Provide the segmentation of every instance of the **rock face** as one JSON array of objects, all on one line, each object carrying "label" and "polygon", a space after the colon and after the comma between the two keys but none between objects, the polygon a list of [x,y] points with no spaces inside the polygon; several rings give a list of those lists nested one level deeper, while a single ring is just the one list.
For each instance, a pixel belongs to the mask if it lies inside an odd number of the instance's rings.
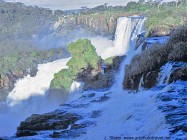
[{"label": "rock face", "polygon": [[173,27],[171,27],[171,29],[167,31],[166,30],[161,28],[157,28],[153,29],[149,32],[148,37],[157,37],[170,35],[171,31],[175,28]]},{"label": "rock face", "polygon": [[56,20],[55,27],[59,32],[59,33],[63,34],[63,30],[67,28],[73,30],[75,29],[73,28],[79,28],[79,31],[84,30],[85,30],[88,36],[89,32],[92,35],[98,35],[105,36],[110,37],[108,36],[114,37],[115,32],[116,28],[117,22],[118,17],[128,16],[127,13],[116,13],[108,15],[105,13],[101,13],[97,12],[99,13],[87,14],[88,13],[77,15],[69,15],[62,17],[59,18],[57,22]]},{"label": "rock face", "polygon": [[[90,71],[89,73],[84,73],[84,72],[79,74],[77,78],[78,78],[78,80],[86,82],[85,83],[85,84],[83,88],[83,90],[96,90],[101,89],[108,88],[112,86],[114,80],[115,74],[119,69],[119,67],[121,63],[124,58],[124,56],[121,57],[117,56],[118,57],[114,57],[111,64],[106,64],[106,68],[105,68],[95,75],[88,76],[90,75]],[[102,71],[104,72],[101,72]]]},{"label": "rock face", "polygon": [[22,76],[20,75],[15,75],[10,71],[11,72],[7,73],[5,77],[2,77],[0,74],[0,101],[4,101],[6,98],[8,94],[8,92],[9,92],[13,89],[14,85],[14,84],[18,78],[22,78],[18,76]]},{"label": "rock face", "polygon": [[182,67],[180,68],[179,68],[173,71],[170,76],[169,81],[169,83],[176,82],[174,81],[180,80],[187,81],[187,67]]},{"label": "rock face", "polygon": [[74,124],[77,120],[81,119],[81,116],[77,115],[78,114],[74,114],[62,112],[55,111],[57,112],[53,112],[42,115],[39,115],[35,114],[28,118],[23,122],[20,125],[17,129],[18,130],[16,134],[17,138],[18,137],[28,136],[37,135],[36,131],[49,130],[55,130],[66,129],[70,126],[68,125]]},{"label": "rock face", "polygon": [[[167,41],[163,40],[162,37],[155,37],[146,39],[142,47],[142,52],[134,57],[129,65],[126,66],[126,71],[123,84],[126,89],[138,90],[140,84],[142,85],[141,86],[147,89],[151,88],[157,84],[157,76],[158,78],[160,68],[171,61],[171,62],[175,63],[179,62],[184,63],[187,61],[187,39],[186,41],[187,35],[187,25],[185,25],[181,27],[176,29],[171,35]],[[174,70],[170,76],[170,78],[168,82],[170,83],[177,80],[186,80],[186,65],[185,67],[178,65],[177,67],[180,69],[176,69],[175,65],[174,63],[172,70]]]},{"label": "rock face", "polygon": [[86,93],[82,94],[78,100],[75,100],[62,105],[60,105],[58,109],[52,112],[41,115],[37,114],[34,114],[30,117],[25,120],[25,121],[21,122],[19,127],[17,128],[16,137],[24,137],[31,138],[35,136],[40,136],[43,138],[57,138],[72,139],[80,136],[86,133],[86,130],[90,127],[94,126],[95,124],[96,119],[100,116],[102,112],[101,111],[91,107],[90,105],[96,105],[108,100],[110,97],[108,92],[102,94],[102,93],[98,94],[93,92],[94,93]]},{"label": "rock face", "polygon": [[143,75],[143,84],[142,82],[140,86],[145,87],[143,88],[149,89],[156,85],[157,83],[157,79],[159,71],[152,71],[148,72],[148,73]]}]

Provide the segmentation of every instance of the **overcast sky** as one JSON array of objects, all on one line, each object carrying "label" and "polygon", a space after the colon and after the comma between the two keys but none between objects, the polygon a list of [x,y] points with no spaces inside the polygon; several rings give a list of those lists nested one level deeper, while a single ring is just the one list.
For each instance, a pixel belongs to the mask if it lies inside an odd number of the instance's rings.
[{"label": "overcast sky", "polygon": [[[74,9],[78,9],[83,6],[86,6],[90,8],[106,3],[108,3],[110,5],[126,5],[129,1],[133,1],[131,0],[6,0],[4,1],[9,1],[20,2],[24,3],[28,5],[37,5],[41,7],[45,7],[53,9],[58,9],[67,10]],[[137,0],[133,0],[135,1]]]},{"label": "overcast sky", "polygon": [[[59,9],[64,10],[79,9],[83,6],[88,6],[86,7],[92,8],[96,6],[101,5],[105,3],[109,3],[107,4],[115,6],[118,5],[126,5],[128,2],[133,1],[139,1],[137,0],[6,0],[4,1],[17,2],[21,2],[26,4],[27,5],[36,5],[40,7],[42,7],[49,8],[54,10]],[[162,0],[165,1],[176,1],[174,0]]]}]

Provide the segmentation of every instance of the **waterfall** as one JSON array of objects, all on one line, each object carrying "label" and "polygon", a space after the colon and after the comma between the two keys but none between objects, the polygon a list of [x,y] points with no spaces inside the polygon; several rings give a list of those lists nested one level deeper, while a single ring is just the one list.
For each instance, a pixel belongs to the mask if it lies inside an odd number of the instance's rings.
[{"label": "waterfall", "polygon": [[[126,27],[125,25],[125,28],[131,29],[131,33],[129,30],[124,30],[128,32],[123,35],[127,35],[126,37],[124,36],[124,40],[122,40],[126,43],[121,42],[120,44],[119,42],[117,43],[118,39],[118,36],[120,36],[122,32],[118,32],[118,30],[120,31],[120,29],[117,30],[116,37],[117,35],[116,44],[120,45],[119,46],[119,48],[124,48],[123,55],[126,55],[126,57],[120,66],[119,72],[117,76],[116,77],[114,86],[113,84],[113,88],[114,90],[118,89],[119,90],[123,90],[122,84],[124,76],[125,70],[125,65],[129,64],[132,58],[137,54],[141,52],[141,47],[139,47],[136,51],[135,48],[137,37],[137,35],[141,34],[144,30],[144,23],[147,18],[141,17],[131,17],[127,18],[121,18],[123,19],[129,23],[128,25],[130,26]],[[123,30],[124,27],[122,26],[120,26],[121,30]],[[121,50],[123,49],[119,49],[119,51]],[[121,20],[118,21],[121,22]],[[121,44],[121,47],[120,46]]]},{"label": "waterfall", "polygon": [[[116,40],[115,44],[119,47],[118,49],[122,51],[121,47],[124,47],[123,52],[126,55],[115,78],[115,82],[109,91],[110,95],[110,101],[106,102],[99,106],[97,105],[93,106],[94,110],[102,110],[103,113],[101,117],[98,119],[95,127],[89,129],[86,133],[88,133],[81,139],[93,139],[93,137],[96,139],[102,139],[100,138],[111,139],[116,138],[122,139],[128,136],[130,137],[149,136],[147,137],[156,136],[168,136],[169,134],[168,126],[165,125],[165,119],[161,111],[157,109],[156,101],[156,97],[154,92],[147,91],[143,94],[128,94],[128,91],[123,90],[122,84],[124,76],[125,70],[125,66],[129,64],[132,59],[135,55],[140,53],[142,49],[142,44],[136,51],[135,48],[137,35],[143,32],[144,28],[144,23],[147,18],[137,17],[131,17],[127,18],[120,18],[118,25],[121,26],[117,27],[116,36]],[[126,33],[121,34],[121,31],[125,31]],[[121,23],[124,23],[125,26],[122,26]],[[132,32],[128,33],[130,28]],[[124,41],[121,41],[123,37]],[[118,35],[120,38],[119,40]]]},{"label": "waterfall", "polygon": [[[82,93],[81,88],[82,84],[75,81],[72,83],[70,91],[74,93],[75,92],[78,97],[72,96],[68,103],[70,105],[74,103],[83,107],[77,108],[74,106],[72,110],[68,108],[67,112],[79,113],[85,117],[79,123],[85,119],[87,123],[94,120],[95,126],[89,127],[86,133],[81,139],[104,139],[105,137],[110,138],[110,136],[163,136],[168,135],[165,124],[165,120],[161,112],[157,108],[154,101],[156,100],[155,93],[150,94],[149,91],[144,94],[128,94],[128,91],[124,91],[122,86],[125,70],[125,66],[129,64],[132,59],[135,55],[140,53],[142,49],[142,44],[136,51],[135,48],[137,36],[143,32],[146,18],[142,17],[124,17],[118,19],[114,42],[113,45],[103,50],[101,53],[102,58],[105,58],[113,56],[125,55],[126,56],[120,66],[119,71],[116,75],[114,85],[107,91],[89,91]],[[63,68],[67,68],[66,64],[69,59],[64,59],[50,63],[39,65],[39,70],[36,76],[32,78],[33,77],[28,76],[16,83],[15,88],[9,95],[7,101],[10,110],[8,114],[0,115],[0,131],[0,135],[11,135],[15,132],[16,128],[22,120],[34,113],[36,113],[31,106],[33,106],[38,109],[42,103],[45,92],[49,87],[50,81],[53,77],[54,74]],[[89,99],[85,98],[78,98],[87,93],[94,93],[93,96],[97,99],[104,97],[108,97],[108,101],[96,102],[89,97]],[[95,111],[102,112],[101,116],[94,118],[89,116]],[[33,98],[35,104],[31,104],[27,101],[33,96],[38,98]],[[63,111],[63,106],[60,106],[58,111]],[[88,114],[89,118],[85,118],[88,116],[85,112],[89,112]],[[51,106],[48,104],[46,108],[47,109]],[[83,108],[85,104],[87,108]],[[22,108],[19,109],[19,104]],[[36,97],[40,95],[40,98]],[[38,113],[41,113],[40,109]]]},{"label": "waterfall", "polygon": [[171,62],[173,61],[166,63],[165,65],[160,68],[160,72],[157,80],[158,82],[157,86],[158,85],[159,86],[163,85],[167,85],[169,82],[170,77],[173,71],[181,67],[187,67],[187,63],[185,62]]},{"label": "waterfall", "polygon": [[[67,68],[66,64],[70,59],[71,58],[66,58],[64,59],[58,60],[56,61],[38,65],[38,71],[36,76],[34,77],[30,77],[30,75],[28,75],[22,79],[18,80],[15,85],[14,89],[10,92],[7,98],[7,102],[6,107],[3,103],[4,107],[2,108],[6,108],[6,112],[2,113],[0,113],[0,136],[6,136],[8,135],[13,136],[16,131],[16,129],[20,122],[31,115],[31,114],[40,113],[44,113],[52,110],[56,108],[60,103],[54,103],[48,99],[45,95],[50,86],[50,81],[54,78],[54,74],[58,72],[62,69],[63,69]],[[47,102],[47,106],[46,108],[46,104]]]},{"label": "waterfall", "polygon": [[112,43],[112,41],[105,38],[98,38],[100,37],[95,38],[91,38],[92,43],[96,48],[97,53],[104,59],[114,56],[122,56],[126,54],[129,50],[129,46],[133,46],[132,44],[136,45],[136,41],[137,35],[141,33],[143,26],[143,24],[146,18],[138,17],[122,17],[117,20],[117,25],[115,35],[115,39]]},{"label": "waterfall", "polygon": [[67,58],[67,59],[58,60],[56,61],[44,64],[39,64],[38,67],[38,71],[36,76],[34,77],[30,77],[30,75],[28,75],[24,78],[20,80],[15,84],[15,88],[9,93],[7,100],[8,105],[13,106],[14,106],[18,103],[23,100],[27,100],[29,98],[33,96],[37,96],[39,95],[43,96],[48,89],[49,89],[51,80],[54,78],[54,74],[58,72],[62,69],[63,69],[67,68],[66,64],[69,60],[71,58]]}]

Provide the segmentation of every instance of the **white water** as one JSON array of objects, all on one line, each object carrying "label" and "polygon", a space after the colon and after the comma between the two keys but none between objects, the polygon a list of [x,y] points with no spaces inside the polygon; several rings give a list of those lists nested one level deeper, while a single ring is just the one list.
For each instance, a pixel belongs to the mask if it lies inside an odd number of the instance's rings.
[{"label": "white water", "polygon": [[71,84],[69,97],[68,98],[68,102],[72,101],[73,100],[78,99],[82,93],[82,90],[84,83],[75,81],[74,80],[72,84]]},{"label": "white water", "polygon": [[173,66],[172,63],[168,63],[161,68],[162,70],[160,74],[159,82],[158,85],[160,85],[164,84],[168,82],[168,78],[169,78],[172,71]]},{"label": "white water", "polygon": [[[136,18],[136,23],[133,27],[132,33],[128,33],[127,39],[124,40],[128,42],[123,46],[121,47],[125,47],[126,52],[123,54],[127,56],[124,60],[120,66],[119,74],[116,77],[115,83],[112,88],[115,90],[117,90],[115,89],[122,90],[123,92],[123,88],[122,84],[124,77],[125,69],[125,65],[131,64],[130,63],[131,59],[137,54],[141,52],[141,47],[136,50],[135,49],[136,41],[138,33],[139,34],[143,32],[144,27],[144,23],[146,19],[147,18],[141,18],[139,19],[138,17],[138,21]],[[134,24],[133,22],[133,18],[129,18],[131,19],[131,22],[130,23]],[[125,44],[120,44],[123,45]],[[128,26],[127,28],[129,28]],[[130,36],[128,35],[130,34]],[[131,26],[132,28],[132,25]]]},{"label": "white water", "polygon": [[66,64],[70,59],[71,58],[67,58],[65,59],[59,60],[45,64],[39,64],[38,67],[38,71],[36,76],[34,77],[30,77],[30,75],[28,75],[24,78],[16,82],[14,89],[9,93],[7,100],[8,105],[12,106],[16,106],[15,105],[23,100],[27,100],[29,98],[33,96],[39,96],[37,95],[43,96],[48,89],[49,89],[51,80],[54,78],[54,74],[58,72],[62,69],[68,68],[66,65]]},{"label": "white water", "polygon": [[[163,114],[157,109],[156,104],[156,93],[148,91],[146,93],[145,91],[137,94],[128,94],[128,91],[124,91],[122,85],[123,80],[125,71],[125,65],[129,64],[133,56],[141,52],[141,47],[135,51],[134,49],[135,45],[136,35],[142,32],[144,21],[147,19],[143,19],[139,19],[137,23],[136,27],[133,31],[133,35],[132,33],[130,39],[128,35],[129,40],[125,39],[127,46],[122,47],[125,47],[124,52],[128,51],[126,54],[127,57],[125,58],[120,67],[120,70],[116,77],[116,81],[109,92],[111,92],[111,99],[107,102],[101,104],[103,105],[95,105],[93,110],[102,110],[103,114],[96,122],[97,125],[88,129],[87,134],[80,139],[84,140],[101,139],[107,138],[105,139],[111,139],[111,136],[123,138],[123,137],[128,136],[134,137],[141,136],[145,136],[149,137],[154,136],[169,136],[168,126],[165,125],[165,120]],[[132,26],[130,21],[128,29]],[[123,42],[119,38],[119,40],[123,46]],[[124,19],[124,21],[129,22],[129,20]],[[119,31],[124,31],[123,29],[119,29]],[[120,44],[116,43],[120,46]],[[123,28],[123,26],[120,27]]]},{"label": "white water", "polygon": [[[12,136],[16,132],[16,128],[19,124],[21,120],[22,121],[26,118],[35,113],[44,113],[50,111],[55,108],[59,104],[51,102],[45,95],[50,86],[50,83],[53,78],[55,73],[59,72],[62,68],[63,69],[67,68],[66,64],[69,60],[71,58],[65,58],[67,59],[63,59],[52,62],[47,63],[38,65],[38,71],[36,76],[34,77],[30,77],[30,75],[28,75],[22,79],[18,80],[15,85],[15,88],[9,94],[7,98],[7,104],[3,106],[7,108],[5,113],[0,113],[0,136],[8,136],[6,135]],[[47,108],[46,106],[47,103]]]},{"label": "white water", "polygon": [[[137,95],[133,94],[128,94],[127,95],[128,91],[124,91],[122,87],[122,83],[124,76],[125,71],[124,69],[125,65],[129,64],[133,56],[141,52],[141,47],[135,51],[134,48],[137,35],[142,32],[143,26],[145,19],[135,18],[121,18],[118,21],[118,25],[116,33],[116,39],[115,44],[113,48],[104,50],[103,53],[105,52],[109,56],[114,54],[117,55],[125,55],[127,56],[122,63],[120,67],[120,70],[116,77],[115,83],[112,87],[108,92],[111,92],[109,101],[101,103],[92,104],[90,108],[83,109],[83,113],[88,110],[102,110],[102,116],[97,119],[96,126],[89,128],[86,134],[81,138],[77,138],[83,140],[104,139],[105,135],[108,139],[111,136],[168,136],[168,132],[163,115],[157,108],[155,102],[156,98],[154,93],[145,92]],[[1,130],[9,130],[9,134],[12,135],[21,120],[28,116],[22,116],[22,114],[17,114],[9,113],[8,116],[4,116],[0,118],[0,124],[3,124]],[[80,89],[81,85],[75,81],[71,87],[72,93],[78,89]],[[19,99],[20,101],[20,96],[12,96],[11,100],[12,99]],[[100,92],[96,92],[97,97],[105,93]],[[0,135],[5,135],[7,131],[1,131]],[[38,103],[42,101],[42,98],[37,98]],[[11,120],[15,122],[14,118],[16,118],[16,123],[12,124]],[[29,113],[27,115],[33,114],[30,112],[30,108],[28,108]],[[13,126],[14,130],[9,128]],[[9,121],[8,124],[5,120]],[[46,91],[46,88],[42,90]],[[14,103],[13,101],[9,103]],[[17,115],[19,116],[17,120]],[[19,113],[21,112],[19,109]],[[27,106],[24,107],[27,108]]]},{"label": "white water", "polygon": [[[121,56],[125,55],[128,51],[129,47],[128,49],[129,43],[132,46],[136,44],[136,35],[140,34],[141,32],[141,28],[139,28],[142,27],[145,20],[146,19],[142,19],[140,20],[136,18],[132,18],[122,17],[118,19],[117,24],[115,35],[115,39],[112,43],[112,41],[105,38],[98,38],[100,37],[95,38],[91,38],[91,40],[92,44],[96,47],[96,51],[98,55],[99,55],[104,59],[114,56]],[[136,24],[140,27],[137,27]],[[132,32],[134,32],[133,36],[132,33]],[[141,23],[138,23],[139,21]]]}]

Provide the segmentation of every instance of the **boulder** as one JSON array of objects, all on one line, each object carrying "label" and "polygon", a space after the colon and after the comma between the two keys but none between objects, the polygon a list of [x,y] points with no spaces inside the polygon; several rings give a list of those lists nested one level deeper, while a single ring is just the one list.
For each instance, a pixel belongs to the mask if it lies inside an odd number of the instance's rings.
[{"label": "boulder", "polygon": [[141,86],[147,89],[149,89],[156,85],[157,83],[157,79],[159,71],[152,71],[148,72],[148,73],[143,75],[143,84],[142,82]]},{"label": "boulder", "polygon": [[162,28],[156,28],[154,29],[153,29],[149,32],[148,37],[157,37],[169,35],[171,33],[172,29],[169,31],[166,30]]},{"label": "boulder", "polygon": [[180,67],[182,68],[178,68],[172,72],[169,79],[169,83],[176,82],[174,81],[180,80],[187,81],[187,67]]},{"label": "boulder", "polygon": [[19,137],[26,136],[37,135],[37,133],[35,132],[46,130],[60,130],[67,129],[69,125],[73,124],[78,120],[82,118],[81,116],[76,114],[70,113],[66,113],[62,111],[58,112],[59,111],[55,111],[53,112],[47,113],[42,115],[34,114],[32,116],[28,118],[24,121],[20,123],[20,125],[17,129],[17,131],[16,136]]}]

